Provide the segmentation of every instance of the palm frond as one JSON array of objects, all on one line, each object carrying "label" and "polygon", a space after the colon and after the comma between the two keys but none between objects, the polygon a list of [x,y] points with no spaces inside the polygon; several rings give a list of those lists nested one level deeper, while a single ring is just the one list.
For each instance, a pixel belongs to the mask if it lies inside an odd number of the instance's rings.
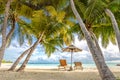
[{"label": "palm frond", "polygon": [[[90,22],[92,22],[96,19],[95,18],[102,16],[104,9],[104,4],[99,0],[91,0],[88,4],[89,8],[88,6],[85,12],[85,19]],[[104,16],[104,15],[103,14],[103,16]]]},{"label": "palm frond", "polygon": [[[64,9],[69,6],[69,0],[59,0],[59,1],[56,1],[57,2],[57,5],[56,4],[54,4],[55,6],[54,6],[56,8],[57,11],[62,11]],[[54,1],[55,2],[55,0]],[[56,7],[55,6],[56,6]]]},{"label": "palm frond", "polygon": [[[110,2],[108,2],[108,5],[109,9],[110,9],[114,12],[120,11],[120,0],[114,0]],[[114,7],[113,8],[113,6],[114,6]]]},{"label": "palm frond", "polygon": [[0,10],[0,14],[3,14],[5,9],[5,1],[0,0],[2,1],[0,1],[0,7],[1,5]]},{"label": "palm frond", "polygon": [[18,14],[23,16],[26,17],[31,18],[34,10],[27,6],[22,4],[17,3],[16,8],[16,10]]},{"label": "palm frond", "polygon": [[46,9],[49,13],[50,16],[54,18],[56,15],[57,17],[57,13],[54,7],[52,6],[47,6]]},{"label": "palm frond", "polygon": [[100,27],[93,27],[93,32],[96,34],[97,38],[101,37],[102,41],[102,46],[106,48],[109,43],[109,41],[113,42],[114,44],[115,40],[115,34],[113,29],[112,26],[102,26]]},{"label": "palm frond", "polygon": [[56,51],[57,50],[61,51],[59,49],[61,46],[62,48],[63,43],[62,38],[60,41],[59,37],[54,37],[56,38],[50,38],[44,39],[46,40],[42,42],[43,45],[45,49],[45,54],[49,55],[47,56],[50,57],[50,55]]},{"label": "palm frond", "polygon": [[[78,10],[80,14],[81,12],[82,14],[82,16],[85,12],[87,7],[87,3],[84,1],[75,0],[76,8],[80,10]],[[86,1],[87,1],[88,0],[86,0]]]},{"label": "palm frond", "polygon": [[63,10],[62,12],[58,12],[56,17],[58,22],[62,22],[65,17],[65,13],[66,14]]}]

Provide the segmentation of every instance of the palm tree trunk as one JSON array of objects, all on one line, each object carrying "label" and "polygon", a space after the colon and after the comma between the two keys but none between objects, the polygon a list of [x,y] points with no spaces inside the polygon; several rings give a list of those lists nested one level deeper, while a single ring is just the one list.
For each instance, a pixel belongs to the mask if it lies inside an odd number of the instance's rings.
[{"label": "palm tree trunk", "polygon": [[25,60],[21,66],[17,71],[23,71],[25,68],[33,52],[39,43],[41,41],[45,31],[40,35],[40,37],[39,38],[33,46],[27,56]]},{"label": "palm tree trunk", "polygon": [[17,59],[11,67],[11,68],[7,70],[9,71],[14,71],[16,67],[20,61],[31,49],[31,46],[30,48],[23,52]]},{"label": "palm tree trunk", "polygon": [[[102,53],[101,49],[98,43],[98,41],[94,33],[92,32],[90,32],[92,36],[92,39],[94,39],[95,44],[97,48],[98,48],[101,53]],[[101,54],[102,58],[103,56],[103,54]],[[103,59],[104,59],[105,58],[103,58]]]},{"label": "palm tree trunk", "polygon": [[82,20],[75,7],[73,0],[70,0],[72,10],[78,21],[82,31],[83,32],[87,42],[89,48],[91,52],[93,58],[98,69],[100,76],[102,79],[103,80],[115,80],[115,76],[113,74],[107,66],[102,55],[101,50],[100,52],[99,48],[97,48],[96,44],[93,42],[89,32],[88,31],[85,26],[85,25]]},{"label": "palm tree trunk", "polygon": [[8,0],[7,4],[6,5],[5,11],[4,22],[2,28],[2,46],[0,48],[0,67],[1,65],[4,54],[6,45],[6,32],[7,22],[9,14],[10,5],[12,1],[13,0]]},{"label": "palm tree trunk", "polygon": [[12,23],[12,27],[8,34],[7,33],[6,42],[7,42],[6,46],[8,46],[10,38],[11,38],[14,32],[15,28],[15,18],[13,16]]},{"label": "palm tree trunk", "polygon": [[113,13],[108,9],[105,10],[106,13],[110,18],[112,22],[113,28],[115,32],[118,45],[119,49],[119,53],[120,51],[120,33],[117,22],[115,18]]}]

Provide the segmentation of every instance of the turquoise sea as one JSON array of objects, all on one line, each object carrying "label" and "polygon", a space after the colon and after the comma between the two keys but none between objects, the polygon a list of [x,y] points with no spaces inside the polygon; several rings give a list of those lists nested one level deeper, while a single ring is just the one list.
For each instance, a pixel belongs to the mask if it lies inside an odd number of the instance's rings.
[{"label": "turquoise sea", "polygon": [[[36,63],[38,64],[34,63],[31,63],[27,64],[27,66],[32,67],[38,68],[41,67],[56,67],[60,64],[58,63]],[[83,67],[86,68],[92,68],[90,67],[94,68],[97,66],[93,63],[83,63]],[[107,62],[106,61],[107,66],[111,67],[115,67],[117,63]],[[75,65],[73,64],[72,64],[73,67]],[[67,65],[71,65],[70,63]]]}]

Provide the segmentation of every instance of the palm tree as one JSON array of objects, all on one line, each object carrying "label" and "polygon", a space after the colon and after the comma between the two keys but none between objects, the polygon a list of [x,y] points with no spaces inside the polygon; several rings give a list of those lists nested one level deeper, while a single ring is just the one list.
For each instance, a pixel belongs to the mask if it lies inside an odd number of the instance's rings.
[{"label": "palm tree", "polygon": [[4,16],[4,22],[2,28],[2,46],[0,48],[0,65],[1,67],[1,63],[4,55],[6,44],[7,43],[6,40],[6,30],[7,24],[9,13],[10,5],[12,1],[13,0],[8,0],[6,4],[5,11],[5,16],[4,14],[5,18]]},{"label": "palm tree", "polygon": [[[20,38],[18,40],[21,46],[24,42],[24,39],[27,39],[31,45],[32,41],[31,35],[30,35],[26,33],[25,35],[26,30],[25,32],[25,28],[24,31],[22,27],[20,27],[21,26],[23,26],[19,24],[24,21],[21,19],[21,15],[22,16],[30,17],[30,14],[33,10],[26,6],[20,3],[16,0],[15,0],[13,1],[12,2],[11,6],[9,10],[9,14],[7,24],[8,26],[7,27],[9,30],[7,35],[6,33],[6,38],[5,47],[9,47],[10,44],[14,36],[14,39],[16,35],[17,36],[15,32],[18,32],[14,30],[18,30],[19,34],[20,35],[16,38]],[[1,16],[4,14],[4,12],[3,14],[4,9],[2,9],[4,6],[2,6],[1,10]],[[29,11],[29,14],[23,11],[23,10],[28,11]],[[20,25],[20,26],[19,27],[19,29],[15,24]],[[1,2],[3,4],[6,2],[3,2],[5,1]],[[22,11],[22,13],[20,12],[21,11]],[[3,54],[4,56],[4,53]],[[20,11],[19,10],[20,9]]]},{"label": "palm tree", "polygon": [[[60,34],[62,28],[62,33],[63,31],[63,27],[62,26],[64,25],[60,25],[62,24],[58,22],[61,22],[62,19],[57,19],[59,18],[58,14],[57,16],[55,11],[54,13],[55,9],[54,11],[52,6],[48,6],[47,9],[47,11],[48,9],[51,13],[47,15],[49,17],[47,18],[43,18],[48,20],[47,21],[44,26],[44,30],[43,28],[38,29],[36,30],[39,30],[39,33],[41,29],[43,29],[41,30],[45,32],[43,34],[45,35],[41,37],[43,38],[39,37],[39,39],[37,40],[41,40],[36,42],[38,43],[37,44],[35,47],[34,46],[32,50],[31,48],[30,54],[29,52],[25,60],[22,65],[17,71],[21,71],[24,70],[25,67],[29,59],[35,48],[39,43],[39,42],[42,43],[40,42],[42,39],[42,42],[45,38],[45,40],[50,37],[52,37],[50,38],[54,40],[53,36],[54,37],[55,36],[59,36],[56,34]],[[36,24],[36,27],[35,28],[38,26],[42,25],[43,26],[42,24],[37,24],[35,23],[36,22],[36,21],[35,19],[35,22],[34,22],[34,21],[32,21],[35,27],[35,24]],[[53,53],[55,49],[54,49],[51,51],[50,51],[46,49],[47,50],[46,53],[48,51],[49,56],[51,53],[52,51]],[[43,24],[43,21],[38,20],[37,21],[37,22],[40,21],[39,23],[41,23],[42,22]],[[60,14],[61,18],[63,16],[66,16],[64,14],[61,16]],[[44,23],[46,21],[45,19]],[[40,11],[39,14],[40,16]],[[40,18],[41,20],[41,15]],[[46,29],[45,27],[46,24]],[[56,19],[55,17],[56,15]],[[49,21],[49,25],[48,23]],[[50,15],[52,16],[49,16]]]},{"label": "palm tree", "polygon": [[115,31],[117,43],[118,43],[119,53],[120,51],[120,33],[118,25],[114,15],[111,11],[112,10],[106,9],[105,11],[110,18],[113,26],[114,31]]},{"label": "palm tree", "polygon": [[[52,5],[56,8],[57,11],[62,11],[63,9],[66,8],[68,5],[64,5],[67,4],[67,3],[69,0],[64,1],[64,0],[56,1],[56,0],[50,0],[49,2],[44,0],[42,1],[37,1],[37,2],[35,1],[35,2],[34,1],[32,2],[32,1],[26,1],[25,3],[24,1],[20,1],[20,3],[24,4],[36,10],[38,10],[45,7],[43,6]],[[15,62],[12,67],[9,70],[14,70],[16,66],[16,67],[20,60],[23,58],[23,56],[30,52],[31,48],[28,49],[29,49],[23,52],[23,54],[21,56],[19,56],[19,58]],[[70,36],[68,40],[67,37],[63,37],[66,36],[67,31],[66,33],[64,33],[61,35],[63,38],[66,44],[70,44],[70,42],[69,42],[71,39],[70,39]],[[73,26],[73,22],[71,23],[71,20],[68,20],[69,18],[67,17],[68,18],[66,23],[69,24],[70,26]],[[59,15],[61,15],[61,12],[60,13]],[[56,4],[59,4],[59,5],[56,5]],[[53,2],[55,2],[54,4]],[[68,10],[67,8],[66,10]],[[64,14],[64,11],[63,14]],[[64,2],[64,4],[63,3]],[[70,10],[71,11],[71,10]],[[61,18],[60,19],[61,19]],[[71,24],[71,25],[70,24]],[[70,31],[69,32],[70,32]],[[48,43],[47,43],[48,44]],[[47,48],[46,48],[47,49]],[[48,53],[48,52],[47,52]]]},{"label": "palm tree", "polygon": [[[75,15],[81,28],[82,32],[83,32],[85,37],[87,41],[88,46],[92,54],[93,58],[95,62],[99,72],[102,79],[103,80],[115,80],[115,78],[113,74],[109,69],[106,64],[104,60],[104,58],[102,54],[102,51],[101,51],[95,38],[94,37],[95,42],[93,41],[91,35],[87,29],[80,16],[75,7],[73,0],[70,0],[72,11],[73,9],[73,12]],[[89,29],[89,26],[88,27]]]},{"label": "palm tree", "polygon": [[[47,6],[45,12],[47,17],[44,17],[43,12],[42,14],[42,10],[36,11],[35,12],[32,19],[31,23],[32,23],[33,28],[29,30],[33,30],[32,33],[32,34],[37,35],[39,35],[37,34],[44,31],[42,30],[45,30],[44,35],[44,37],[42,39],[42,43],[39,39],[41,39],[40,37],[36,39],[38,39],[37,41],[34,45],[24,52],[16,61],[13,65],[9,70],[14,70],[16,66],[19,62],[22,56],[23,57],[26,53],[25,52],[29,52],[28,53],[28,55],[26,59],[18,71],[24,70],[25,67],[29,59],[35,48],[38,44],[39,43],[49,44],[48,43],[50,42],[46,41],[47,37],[50,38],[50,36],[53,42],[54,40],[53,35],[59,36],[57,35],[59,30],[59,34],[62,33],[61,38],[62,37],[65,38],[68,36],[64,37],[66,33],[64,33],[63,34],[64,30],[66,32],[66,30],[65,25],[61,22],[61,21],[65,21],[63,20],[65,15],[66,14],[62,11],[63,12],[58,12],[57,14],[56,10],[51,6]],[[52,49],[49,50],[52,50],[52,51],[48,51],[48,48],[51,48],[47,46],[45,45],[43,46],[47,47],[46,50],[46,51],[48,54],[49,55],[53,52],[54,52],[55,48],[54,46],[54,44],[52,48],[54,48],[53,51]],[[66,40],[66,44],[70,44],[70,39],[71,41],[70,36],[68,41],[68,39],[64,39]],[[44,27],[41,26],[45,25],[44,26]],[[64,25],[64,27],[62,27],[63,25]],[[61,41],[62,40],[57,40],[60,41]],[[61,30],[62,28],[62,32]],[[58,37],[57,39],[59,39]],[[45,40],[43,40],[44,38]],[[43,42],[45,41],[45,43]],[[58,42],[60,43],[62,42]],[[49,45],[51,45],[50,43]],[[51,30],[52,29],[54,30]]]},{"label": "palm tree", "polygon": [[[119,0],[108,1],[108,2],[107,1],[104,1],[106,4],[107,6],[105,10],[106,13],[110,18],[113,26],[113,28],[115,32],[116,38],[118,44],[118,47],[120,52],[120,31],[119,30],[118,24],[115,18],[114,13],[118,13],[115,15],[120,14],[120,10],[119,7],[120,7],[120,1]],[[120,19],[119,18],[117,18],[118,19],[118,23]],[[112,7],[111,7],[112,6]],[[119,15],[118,15],[119,16]],[[117,16],[116,16],[117,17]]]}]

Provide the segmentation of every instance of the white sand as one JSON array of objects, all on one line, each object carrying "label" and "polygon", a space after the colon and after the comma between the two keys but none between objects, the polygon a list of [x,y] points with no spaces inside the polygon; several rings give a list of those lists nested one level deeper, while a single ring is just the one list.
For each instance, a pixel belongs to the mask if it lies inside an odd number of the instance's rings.
[{"label": "white sand", "polygon": [[[0,80],[101,80],[97,69],[95,68],[84,68],[83,71],[79,70],[70,71],[58,70],[58,68],[56,67],[44,67],[46,66],[37,68],[35,67],[27,67],[24,72],[15,72],[7,71],[8,67],[9,69],[12,64],[2,64],[2,67],[0,69]],[[110,68],[113,73],[114,73],[115,77],[120,78],[120,66],[116,66],[111,68]]]}]

